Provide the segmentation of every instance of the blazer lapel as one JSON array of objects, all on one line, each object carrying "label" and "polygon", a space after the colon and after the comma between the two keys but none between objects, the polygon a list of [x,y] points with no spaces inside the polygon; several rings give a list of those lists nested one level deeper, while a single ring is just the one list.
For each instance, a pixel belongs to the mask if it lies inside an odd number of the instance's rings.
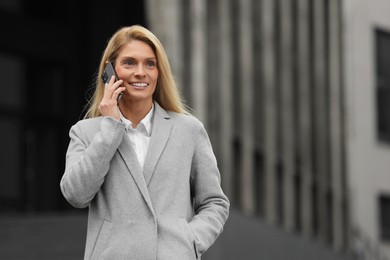
[{"label": "blazer lapel", "polygon": [[169,116],[165,110],[159,106],[159,104],[155,101],[155,109],[156,109],[154,117],[152,133],[148,150],[145,161],[144,170],[143,174],[145,179],[146,185],[149,185],[150,181],[152,178],[157,163],[168,140],[170,135],[172,125],[172,121],[171,121]]},{"label": "blazer lapel", "polygon": [[134,150],[128,137],[129,136],[124,136],[123,140],[119,147],[118,148],[119,153],[126,164],[132,176],[138,187],[146,202],[153,214],[154,216],[154,211],[150,196],[148,191],[144,177],[142,173],[142,170]]}]

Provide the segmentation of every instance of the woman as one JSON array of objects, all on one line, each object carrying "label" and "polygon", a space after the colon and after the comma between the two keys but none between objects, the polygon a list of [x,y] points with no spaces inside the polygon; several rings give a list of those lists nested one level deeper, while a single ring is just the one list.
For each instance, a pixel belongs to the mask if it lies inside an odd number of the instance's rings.
[{"label": "woman", "polygon": [[[172,75],[166,54],[159,40],[146,28],[138,26],[120,28],[111,38],[102,56],[94,95],[85,119],[78,121],[70,130],[70,141],[66,157],[66,168],[60,184],[63,195],[71,205],[78,208],[89,207],[87,238],[84,259],[134,259],[147,260],[151,259],[172,260],[198,259],[211,246],[222,231],[229,212],[229,203],[220,186],[220,176],[214,154],[207,134],[201,122],[187,112],[181,100]],[[117,76],[120,80],[116,81],[113,76],[104,86],[101,76],[108,61],[114,65]],[[118,96],[121,92],[121,97],[118,102]]]}]

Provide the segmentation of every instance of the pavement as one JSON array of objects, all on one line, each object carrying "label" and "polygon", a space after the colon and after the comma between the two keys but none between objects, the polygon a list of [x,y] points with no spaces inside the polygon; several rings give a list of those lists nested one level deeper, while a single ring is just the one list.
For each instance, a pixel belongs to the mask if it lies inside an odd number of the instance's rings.
[{"label": "pavement", "polygon": [[70,213],[20,214],[14,214],[0,215],[0,260],[78,260],[83,259],[83,255],[85,243],[86,225],[86,213]]},{"label": "pavement", "polygon": [[[82,260],[83,256],[86,236],[87,218],[86,211],[78,210],[67,213],[21,214],[0,214],[0,260]],[[274,260],[352,260],[344,254],[336,253],[327,245],[315,240],[306,240],[294,233],[287,233],[276,227],[267,225],[260,218],[245,216],[235,209],[231,209],[230,215],[223,232],[214,245],[202,256],[202,260],[257,260],[261,259]]]}]

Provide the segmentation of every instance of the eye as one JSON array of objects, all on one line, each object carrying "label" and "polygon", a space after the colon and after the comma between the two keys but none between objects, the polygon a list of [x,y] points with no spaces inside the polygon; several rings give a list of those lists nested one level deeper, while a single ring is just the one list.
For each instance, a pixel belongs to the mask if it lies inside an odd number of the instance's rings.
[{"label": "eye", "polygon": [[147,61],[146,64],[147,67],[152,68],[156,67],[156,62],[154,61]]},{"label": "eye", "polygon": [[133,60],[125,60],[123,63],[124,65],[130,67],[130,66],[134,66],[135,65],[135,61]]}]

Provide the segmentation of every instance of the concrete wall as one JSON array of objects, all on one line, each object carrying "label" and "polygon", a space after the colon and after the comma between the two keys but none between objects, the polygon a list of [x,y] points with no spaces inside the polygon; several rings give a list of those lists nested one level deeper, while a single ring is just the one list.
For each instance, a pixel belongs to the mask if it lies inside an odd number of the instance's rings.
[{"label": "concrete wall", "polygon": [[351,217],[352,224],[357,230],[360,235],[357,237],[358,243],[365,243],[361,241],[368,241],[364,247],[368,247],[369,242],[375,250],[386,252],[387,257],[390,257],[390,246],[380,242],[378,197],[380,193],[390,194],[390,146],[379,141],[377,137],[376,120],[376,97],[375,38],[374,29],[379,28],[390,31],[390,1],[386,0],[346,0],[344,4],[345,61],[346,91],[347,131],[348,176],[351,201]]}]

